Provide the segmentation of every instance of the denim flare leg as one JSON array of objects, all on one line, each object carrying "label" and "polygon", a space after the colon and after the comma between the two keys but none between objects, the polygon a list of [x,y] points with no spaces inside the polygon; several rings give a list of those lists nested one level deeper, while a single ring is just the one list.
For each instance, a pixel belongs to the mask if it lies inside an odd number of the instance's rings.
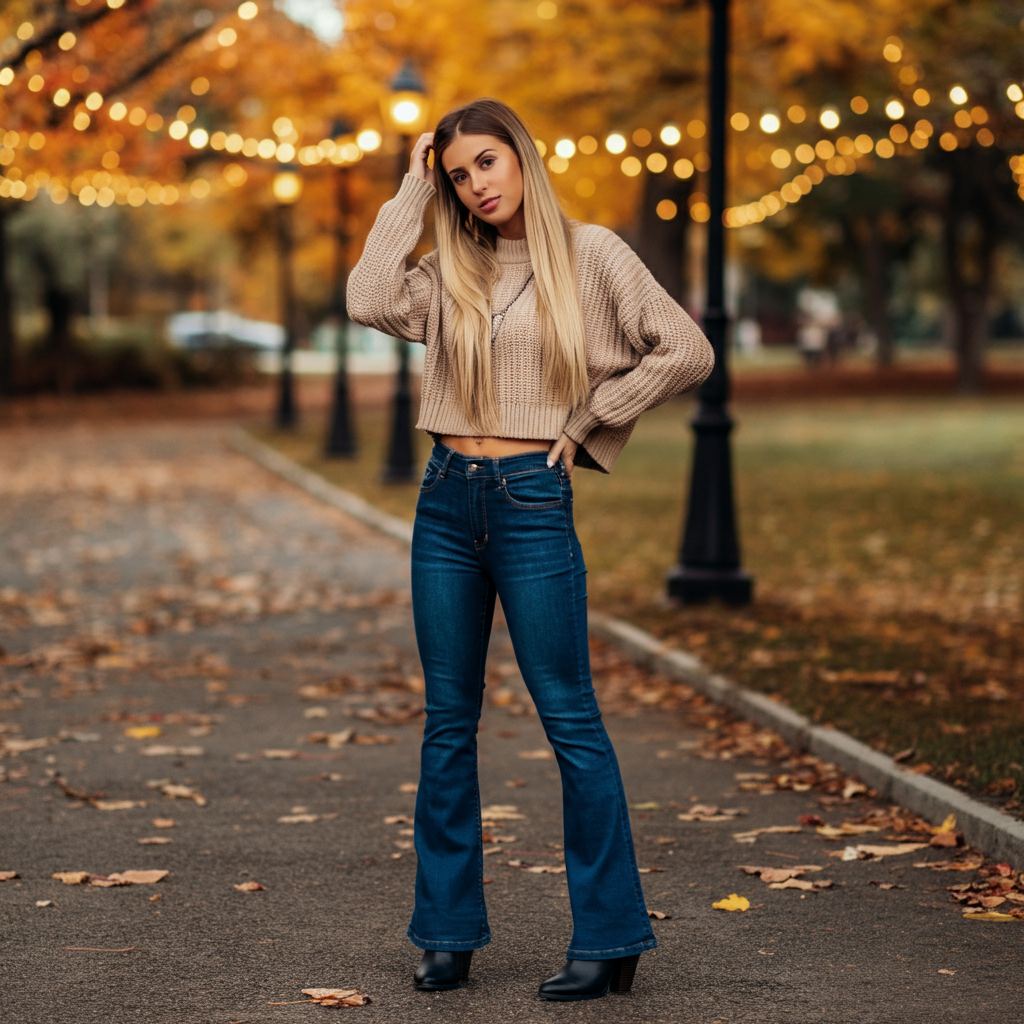
[{"label": "denim flare leg", "polygon": [[544,451],[496,459],[471,459],[437,443],[425,472],[416,514],[412,552],[412,596],[417,640],[425,675],[426,715],[415,817],[415,843],[418,859],[414,911],[407,935],[421,949],[461,951],[483,947],[490,939],[483,889],[483,855],[476,737],[483,696],[486,656],[496,596],[500,596],[518,663],[558,762],[562,780],[565,861],[574,929],[567,957],[573,959],[612,959],[655,947],[636,864],[624,792],[615,753],[603,725],[591,681],[587,638],[585,567],[573,524],[571,484],[562,462],[548,468]]}]

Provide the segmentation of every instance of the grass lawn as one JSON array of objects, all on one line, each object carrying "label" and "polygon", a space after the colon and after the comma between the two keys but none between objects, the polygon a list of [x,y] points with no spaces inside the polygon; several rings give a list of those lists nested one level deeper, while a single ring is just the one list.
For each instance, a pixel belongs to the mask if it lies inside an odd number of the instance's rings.
[{"label": "grass lawn", "polygon": [[[908,751],[907,764],[987,795],[1018,814],[1024,783],[1024,407],[1019,400],[906,399],[747,404],[736,407],[735,461],[737,497],[745,567],[755,575],[755,605],[746,609],[670,607],[664,599],[664,574],[676,560],[690,452],[689,403],[681,399],[644,416],[611,477],[580,470],[575,479],[577,527],[587,561],[592,604],[660,634],[746,686],[773,693],[817,721],[833,724],[890,753]],[[351,463],[320,458],[321,430],[309,428],[294,435],[259,434],[294,459],[399,516],[412,517],[418,488],[379,484],[387,416],[378,412],[360,417],[361,457]],[[419,456],[425,461],[430,441],[419,435]]]}]

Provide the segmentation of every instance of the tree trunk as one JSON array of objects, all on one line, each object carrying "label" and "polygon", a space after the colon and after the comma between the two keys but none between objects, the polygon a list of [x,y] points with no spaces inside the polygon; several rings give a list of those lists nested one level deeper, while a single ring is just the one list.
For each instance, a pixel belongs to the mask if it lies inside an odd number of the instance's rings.
[{"label": "tree trunk", "polygon": [[974,394],[981,390],[984,374],[984,354],[989,332],[988,313],[996,239],[994,226],[985,219],[965,215],[951,202],[944,211],[944,256],[949,300],[952,308],[954,353],[956,360],[956,388],[961,393]]},{"label": "tree trunk", "polygon": [[51,259],[44,252],[38,252],[37,261],[43,280],[43,303],[49,315],[49,330],[45,345],[54,369],[54,379],[59,393],[68,394],[73,390],[74,382],[72,319],[75,307],[75,296],[63,287]]},{"label": "tree trunk", "polygon": [[878,366],[884,368],[893,365],[894,353],[891,319],[889,313],[889,280],[887,251],[877,218],[865,217],[857,220],[852,226],[852,232],[858,243],[862,261],[864,277],[866,317],[877,339],[876,359]]},{"label": "tree trunk", "polygon": [[12,296],[7,276],[7,259],[8,255],[6,225],[6,219],[10,212],[10,205],[0,201],[0,396],[11,396],[14,392],[15,336],[14,332]]},{"label": "tree trunk", "polygon": [[[655,278],[677,302],[682,303],[684,295],[684,270],[687,230],[689,222],[687,201],[692,190],[692,180],[681,180],[668,173],[647,175],[645,182],[640,213],[637,252]],[[657,210],[659,203],[667,200],[675,204],[677,213],[670,219],[666,220],[659,216]]]}]

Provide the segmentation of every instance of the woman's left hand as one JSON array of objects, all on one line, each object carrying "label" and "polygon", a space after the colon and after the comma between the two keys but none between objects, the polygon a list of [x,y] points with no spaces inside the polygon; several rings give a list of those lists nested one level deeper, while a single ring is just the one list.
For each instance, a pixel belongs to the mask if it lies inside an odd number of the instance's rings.
[{"label": "woman's left hand", "polygon": [[547,460],[549,466],[553,466],[561,457],[568,475],[571,481],[574,465],[574,460],[578,445],[573,439],[563,433],[558,440],[554,443],[549,451]]}]

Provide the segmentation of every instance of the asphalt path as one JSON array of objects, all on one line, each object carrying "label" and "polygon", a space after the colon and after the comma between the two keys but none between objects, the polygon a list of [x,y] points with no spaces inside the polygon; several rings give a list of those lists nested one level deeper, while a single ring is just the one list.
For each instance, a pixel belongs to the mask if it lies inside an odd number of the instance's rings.
[{"label": "asphalt path", "polygon": [[[500,806],[486,863],[492,943],[475,954],[470,984],[459,991],[424,995],[411,986],[419,954],[406,939],[415,867],[410,828],[417,774],[421,689],[409,608],[407,550],[265,473],[226,446],[226,426],[152,423],[143,427],[21,428],[0,433],[0,737],[22,745],[0,760],[0,869],[19,876],[0,883],[0,1020],[26,1024],[303,1022],[339,1014],[390,1022],[618,1021],[776,1024],[1002,1022],[1021,1018],[1021,922],[965,922],[944,890],[963,876],[912,868],[913,855],[846,863],[811,828],[737,843],[734,831],[796,824],[801,814],[824,813],[814,792],[760,795],[737,791],[737,773],[763,771],[764,761],[698,757],[700,736],[676,714],[649,710],[606,717],[633,805],[633,826],[649,909],[668,916],[653,922],[660,948],[642,957],[632,993],[584,1003],[552,1005],[536,998],[537,984],[561,966],[571,930],[565,874],[528,869],[560,866],[560,792],[557,771],[500,624],[494,636],[479,745],[483,802]],[[820,865],[835,885],[822,891],[776,890],[737,869],[742,865]],[[62,883],[53,873],[167,870],[161,882],[110,887]],[[301,1005],[306,987],[358,989],[373,1001],[356,1009]],[[696,801],[748,810],[738,822],[681,822],[676,813]],[[726,913],[711,906],[733,892],[750,898],[750,910]]]}]

